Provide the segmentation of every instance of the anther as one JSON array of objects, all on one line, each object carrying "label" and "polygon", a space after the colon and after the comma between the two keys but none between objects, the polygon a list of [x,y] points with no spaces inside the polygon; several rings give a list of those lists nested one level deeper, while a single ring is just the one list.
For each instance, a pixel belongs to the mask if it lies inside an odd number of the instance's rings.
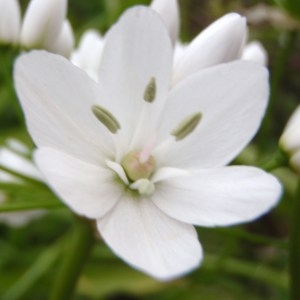
[{"label": "anther", "polygon": [[147,102],[151,103],[155,100],[156,94],[156,82],[154,77],[151,77],[149,82],[147,86],[146,87],[144,94],[144,100]]},{"label": "anther", "polygon": [[188,135],[193,132],[199,123],[202,117],[202,114],[199,112],[197,112],[186,118],[171,132],[171,135],[175,136],[177,142],[183,139]]},{"label": "anther", "polygon": [[119,123],[117,120],[109,111],[98,105],[93,105],[92,107],[92,111],[97,119],[105,126],[106,126],[108,130],[112,133],[116,133],[118,129],[120,129],[121,128]]}]

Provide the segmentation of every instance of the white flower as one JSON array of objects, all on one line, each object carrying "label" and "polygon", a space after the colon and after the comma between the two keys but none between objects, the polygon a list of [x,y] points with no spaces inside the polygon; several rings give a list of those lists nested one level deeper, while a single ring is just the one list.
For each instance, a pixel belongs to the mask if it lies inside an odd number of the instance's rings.
[{"label": "white flower", "polygon": [[247,32],[246,19],[238,14],[236,13],[229,13],[216,21],[204,30],[189,44],[184,53],[178,60],[174,68],[173,77],[173,85],[188,76],[204,68],[218,64],[235,60],[240,58],[243,49],[247,38]]},{"label": "white flower", "polygon": [[69,207],[77,213],[96,220],[98,229],[102,237],[115,253],[134,267],[160,279],[171,279],[195,268],[202,261],[202,250],[193,225],[210,226],[230,225],[252,220],[262,215],[275,205],[281,193],[281,188],[276,178],[257,168],[242,166],[225,167],[249,142],[259,127],[267,104],[268,94],[268,72],[260,65],[243,61],[228,63],[205,69],[190,76],[170,90],[173,56],[173,47],[167,30],[161,19],[153,10],[141,6],[127,11],[115,26],[108,32],[103,51],[98,83],[64,58],[40,51],[35,51],[18,59],[15,68],[15,86],[25,113],[28,129],[38,148],[35,157],[37,163],[52,188]]},{"label": "white flower", "polygon": [[181,80],[194,73],[204,68],[218,64],[235,60],[242,59],[253,61],[266,65],[267,57],[266,52],[262,46],[257,42],[246,45],[248,34],[247,29],[246,18],[236,13],[231,13],[227,14],[213,23],[192,40],[190,44],[186,45],[182,45],[178,39],[179,18],[178,5],[177,0],[152,0],[151,8],[157,11],[161,16],[167,25],[171,37],[175,46],[173,80],[173,86]]},{"label": "white flower", "polygon": [[62,29],[66,14],[67,6],[67,0],[31,0],[26,11],[23,22],[21,32],[21,45],[29,49],[36,48],[40,48],[47,49],[52,46],[52,43],[56,41]]},{"label": "white flower", "polygon": [[279,141],[281,148],[289,154],[290,158],[290,163],[293,168],[300,174],[300,107],[299,105],[290,118]]},{"label": "white flower", "polygon": [[268,62],[268,56],[266,51],[260,42],[256,41],[251,41],[253,42],[248,43],[245,47],[242,54],[242,59],[243,59],[255,62],[260,64],[266,66]]},{"label": "white flower", "polygon": [[96,30],[91,29],[84,32],[80,40],[78,48],[73,52],[70,59],[72,63],[79,67],[83,70],[87,72],[94,80],[98,81],[98,76],[101,60],[103,47],[104,43],[104,39],[101,36]]},{"label": "white flower", "polygon": [[54,53],[59,54],[67,58],[69,58],[74,48],[74,43],[75,43],[74,39],[74,35],[72,27],[69,21],[68,20],[64,20],[63,25],[57,37],[53,42],[46,50],[47,50]]},{"label": "white flower", "polygon": [[179,8],[177,0],[153,0],[151,3],[150,7],[161,15],[169,31],[173,44],[176,44],[178,38],[180,23]]},{"label": "white flower", "polygon": [[[6,146],[0,148],[0,166],[12,171],[36,180],[43,181],[43,177],[42,176],[36,167],[33,162],[26,158],[25,157],[29,155],[30,151],[26,145],[15,139],[8,139],[6,142]],[[47,212],[44,210],[26,210],[28,211],[10,212],[5,212],[0,213],[0,222],[14,227],[18,227],[23,226],[27,224],[31,221],[41,217]],[[23,184],[25,183],[19,178],[7,172],[0,170],[0,183]],[[0,190],[0,206],[6,202],[7,200],[6,194]]]},{"label": "white flower", "polygon": [[19,3],[17,0],[0,0],[0,43],[15,44],[18,42],[20,30],[21,16],[20,8]]},{"label": "white flower", "polygon": [[19,141],[15,139],[9,139],[6,146],[0,148],[0,166],[10,170],[29,177],[39,181],[43,181],[43,177],[35,165],[31,160],[25,157],[29,155],[30,151],[24,144]]}]

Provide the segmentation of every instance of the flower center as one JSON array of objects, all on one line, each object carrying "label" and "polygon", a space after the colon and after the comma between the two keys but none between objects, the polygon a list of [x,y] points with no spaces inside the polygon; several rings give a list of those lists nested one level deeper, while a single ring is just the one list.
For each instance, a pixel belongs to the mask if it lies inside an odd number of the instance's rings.
[{"label": "flower center", "polygon": [[146,159],[141,156],[142,152],[138,151],[132,151],[125,155],[121,162],[121,164],[127,176],[130,181],[134,182],[141,179],[149,179],[151,175],[152,175],[154,171],[156,166],[154,158],[151,154]]}]

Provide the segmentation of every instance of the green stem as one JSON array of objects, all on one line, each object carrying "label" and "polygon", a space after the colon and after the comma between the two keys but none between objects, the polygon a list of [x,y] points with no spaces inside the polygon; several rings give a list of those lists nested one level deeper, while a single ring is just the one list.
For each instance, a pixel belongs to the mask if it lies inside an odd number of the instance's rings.
[{"label": "green stem", "polygon": [[27,202],[15,203],[7,203],[1,204],[0,208],[0,212],[8,212],[29,210],[38,209],[48,209],[65,208],[64,204],[58,201],[59,200],[55,201],[51,200],[52,201],[44,201],[32,203]]},{"label": "green stem", "polygon": [[289,265],[290,275],[290,286],[291,300],[300,300],[300,290],[299,286],[300,282],[300,181],[299,179],[297,189],[296,196],[293,200],[293,203],[291,207],[291,217],[290,250],[290,261]]},{"label": "green stem", "polygon": [[88,258],[94,242],[94,238],[93,231],[89,222],[85,219],[80,217],[76,217],[76,221],[74,229],[73,235],[66,245],[66,250],[64,254],[64,260],[62,261],[49,299],[52,300],[64,300],[73,299],[72,297],[75,291],[77,281],[80,275],[84,265]]}]

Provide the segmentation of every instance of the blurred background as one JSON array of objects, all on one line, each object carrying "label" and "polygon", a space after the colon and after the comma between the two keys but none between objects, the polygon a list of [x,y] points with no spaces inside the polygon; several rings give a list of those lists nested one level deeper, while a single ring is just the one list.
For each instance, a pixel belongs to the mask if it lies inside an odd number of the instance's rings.
[{"label": "blurred background", "polygon": [[[289,299],[288,284],[288,243],[291,202],[296,190],[297,176],[286,167],[273,171],[285,185],[284,195],[278,207],[265,216],[250,224],[219,229],[196,228],[205,252],[205,260],[201,267],[180,279],[165,283],[159,282],[134,270],[114,255],[100,239],[96,242],[78,283],[75,299],[146,299],[178,299],[225,300],[233,299],[254,300],[261,299],[280,300]],[[278,140],[291,114],[300,102],[300,41],[298,32],[300,27],[300,11],[298,1],[281,1],[285,8],[272,1],[186,0],[179,0],[181,15],[181,29],[180,34],[182,42],[188,42],[213,21],[232,10],[248,17],[249,40],[259,40],[267,50],[271,89],[270,104],[262,128],[253,141],[236,160],[234,164],[262,165],[274,155],[277,149]],[[56,276],[56,271],[72,233],[74,222],[73,214],[65,207],[50,209],[40,217],[22,226],[15,227],[4,222],[0,223],[0,299],[47,299],[51,285]],[[24,128],[24,120],[13,89],[12,76],[13,60],[16,54],[12,49],[4,46],[0,48],[0,143],[4,144],[11,137],[17,138],[32,149],[33,145]],[[68,15],[74,30],[77,43],[84,31],[93,27],[104,34],[126,8],[138,4],[149,4],[150,0],[69,0]],[[1,183],[0,189],[10,201],[23,202],[29,199],[51,199],[57,201],[49,190],[43,186],[36,188],[36,183],[18,186]],[[20,0],[23,10],[29,2]]]}]

